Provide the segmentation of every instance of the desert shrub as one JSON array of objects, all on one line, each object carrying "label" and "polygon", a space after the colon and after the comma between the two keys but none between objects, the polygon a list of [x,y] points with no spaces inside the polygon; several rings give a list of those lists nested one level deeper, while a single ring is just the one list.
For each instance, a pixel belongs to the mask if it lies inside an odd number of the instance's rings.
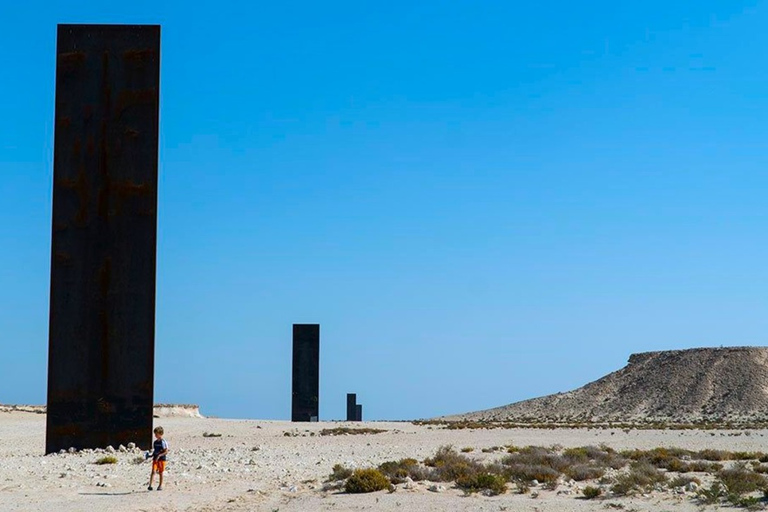
[{"label": "desert shrub", "polygon": [[345,486],[346,493],[368,493],[388,489],[390,485],[390,481],[383,473],[376,469],[362,469],[355,470],[347,480]]},{"label": "desert shrub", "polygon": [[723,465],[717,462],[703,461],[694,461],[687,464],[688,471],[693,472],[699,472],[714,473],[722,469],[723,469]]},{"label": "desert shrub", "polygon": [[222,437],[222,434],[218,433],[213,433],[205,432],[201,435],[205,438],[217,438]]},{"label": "desert shrub", "polygon": [[745,461],[750,460],[759,460],[766,457],[766,454],[762,452],[731,452],[731,460],[741,460]]},{"label": "desert shrub", "polygon": [[407,458],[396,461],[390,461],[382,463],[378,468],[382,473],[390,479],[393,484],[398,484],[404,482],[406,478],[410,477],[414,480],[422,480],[426,479],[426,472],[420,469],[417,459]]},{"label": "desert shrub", "polygon": [[626,495],[636,491],[646,490],[651,486],[658,483],[663,483],[667,481],[667,476],[648,462],[635,462],[631,465],[629,473],[623,474],[617,477],[616,482],[612,485],[611,490],[615,495]]},{"label": "desert shrub", "polygon": [[435,481],[454,481],[460,478],[473,476],[485,470],[481,463],[471,460],[467,456],[460,454],[451,446],[441,446],[434,456],[425,460],[424,464],[434,469],[430,473],[429,479]]},{"label": "desert shrub", "polygon": [[146,460],[144,456],[136,456],[132,461],[133,464],[143,464]]},{"label": "desert shrub", "polygon": [[352,470],[347,468],[340,464],[335,464],[332,469],[332,473],[328,476],[327,481],[332,482],[334,481],[345,480],[351,476],[353,472]]},{"label": "desert shrub", "polygon": [[602,494],[602,490],[598,487],[590,486],[586,486],[582,492],[586,499],[592,499],[596,498]]},{"label": "desert shrub", "polygon": [[697,452],[692,455],[692,458],[703,460],[712,461],[724,461],[731,460],[731,453],[723,450],[706,449]]},{"label": "desert shrub", "polygon": [[337,428],[323,429],[319,432],[321,436],[357,435],[376,434],[387,432],[388,431],[383,429],[367,428],[359,428],[339,427],[335,427]]},{"label": "desert shrub", "polygon": [[489,473],[480,473],[470,476],[461,477],[456,480],[456,486],[468,493],[478,492],[482,490],[487,490],[492,495],[502,494],[506,492],[506,479],[501,475]]},{"label": "desert shrub", "polygon": [[721,482],[725,485],[728,490],[729,494],[741,495],[759,490],[765,490],[768,486],[768,480],[762,475],[754,472],[747,468],[745,464],[741,463],[731,468],[719,471],[717,475]]},{"label": "desert shrub", "polygon": [[116,464],[118,461],[117,457],[113,456],[105,456],[95,461],[95,464],[101,465],[112,464]]},{"label": "desert shrub", "polygon": [[699,502],[703,504],[716,504],[723,498],[726,496],[726,492],[721,482],[715,480],[708,489],[703,487],[698,490],[696,495]]},{"label": "desert shrub", "polygon": [[475,450],[474,449],[473,447],[465,447],[461,449],[462,454],[463,453],[469,453]]},{"label": "desert shrub", "polygon": [[577,464],[566,469],[564,474],[575,481],[583,481],[601,478],[605,473],[605,468],[597,467],[586,464]]},{"label": "desert shrub", "polygon": [[701,481],[696,477],[686,476],[680,475],[670,481],[669,485],[674,488],[679,487],[683,487],[687,485],[692,482],[700,485]]},{"label": "desert shrub", "polygon": [[763,508],[762,503],[760,499],[754,496],[741,496],[734,494],[729,494],[727,497],[727,501],[733,505],[737,507],[747,508],[749,510],[757,510]]},{"label": "desert shrub", "polygon": [[510,479],[515,481],[529,483],[536,479],[539,483],[556,482],[560,474],[558,471],[548,466],[522,463],[507,464],[506,473]]},{"label": "desert shrub", "polygon": [[591,463],[591,465],[601,467],[611,467],[615,469],[619,469],[625,466],[628,461],[609,446],[602,445],[599,447],[589,446],[574,448],[570,448],[563,451],[563,457],[572,464],[582,464]]}]

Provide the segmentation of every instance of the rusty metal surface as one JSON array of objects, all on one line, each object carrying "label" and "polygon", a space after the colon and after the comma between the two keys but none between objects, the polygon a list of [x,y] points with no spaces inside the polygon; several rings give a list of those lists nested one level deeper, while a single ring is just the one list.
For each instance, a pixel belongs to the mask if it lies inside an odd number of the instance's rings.
[{"label": "rusty metal surface", "polygon": [[71,448],[93,448],[134,442],[146,448],[151,442],[154,366],[154,347],[160,37],[160,26],[92,25],[58,25],[57,52],[51,278],[46,453]]},{"label": "rusty metal surface", "polygon": [[319,414],[319,324],[293,324],[293,331],[292,412],[292,421],[299,422],[317,421]]}]

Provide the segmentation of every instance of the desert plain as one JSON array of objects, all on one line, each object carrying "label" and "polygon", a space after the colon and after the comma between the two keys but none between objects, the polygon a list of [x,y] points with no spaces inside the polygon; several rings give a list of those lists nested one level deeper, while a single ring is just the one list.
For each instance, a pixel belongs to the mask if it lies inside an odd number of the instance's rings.
[{"label": "desert plain", "polygon": [[[603,445],[617,450],[677,447],[692,450],[762,451],[767,449],[766,430],[659,430],[591,428],[511,428],[450,430],[438,425],[419,425],[408,422],[316,423],[176,417],[155,419],[155,423],[164,427],[171,448],[163,491],[147,491],[150,463],[141,461],[142,452],[115,450],[116,464],[95,464],[105,454],[87,451],[44,456],[45,414],[14,411],[0,413],[0,512],[53,511],[165,512],[172,511],[282,511],[532,511],[622,510],[627,511],[701,510],[703,506],[693,492],[670,488],[626,496],[604,495],[590,501],[582,497],[583,482],[563,481],[550,490],[536,484],[522,494],[511,483],[506,493],[490,497],[481,492],[468,494],[449,483],[415,482],[368,494],[348,494],[325,483],[335,463],[351,469],[375,467],[386,461],[412,457],[420,461],[434,455],[440,446],[452,445],[470,458],[490,463],[507,455],[501,446],[551,446],[574,447]],[[349,435],[320,435],[324,429],[340,428],[378,428],[380,433]],[[701,475],[704,486],[708,475]],[[707,505],[711,509],[724,505]]]}]

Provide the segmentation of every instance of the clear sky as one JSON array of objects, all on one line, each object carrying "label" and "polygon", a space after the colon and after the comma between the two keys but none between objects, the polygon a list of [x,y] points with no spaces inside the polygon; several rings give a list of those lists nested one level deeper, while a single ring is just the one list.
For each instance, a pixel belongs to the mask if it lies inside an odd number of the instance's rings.
[{"label": "clear sky", "polygon": [[0,403],[44,403],[46,386],[56,23],[161,23],[162,67],[158,270],[156,401],[200,403],[205,415],[287,419],[290,415],[291,323],[321,323],[321,419],[343,418],[346,392],[357,392],[368,419],[408,419],[481,409],[579,386],[623,366],[631,352],[704,346],[768,344],[768,146],[768,2],[725,0],[619,2],[613,1],[355,1],[205,2],[142,0],[119,2],[24,0],[0,5]]}]

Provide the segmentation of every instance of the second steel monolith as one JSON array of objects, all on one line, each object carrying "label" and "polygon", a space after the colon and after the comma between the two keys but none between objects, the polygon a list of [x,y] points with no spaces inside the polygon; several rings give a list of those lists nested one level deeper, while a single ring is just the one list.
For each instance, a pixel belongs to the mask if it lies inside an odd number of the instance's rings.
[{"label": "second steel monolith", "polygon": [[293,324],[293,331],[292,394],[292,421],[301,422],[318,421],[319,413],[319,324]]}]

